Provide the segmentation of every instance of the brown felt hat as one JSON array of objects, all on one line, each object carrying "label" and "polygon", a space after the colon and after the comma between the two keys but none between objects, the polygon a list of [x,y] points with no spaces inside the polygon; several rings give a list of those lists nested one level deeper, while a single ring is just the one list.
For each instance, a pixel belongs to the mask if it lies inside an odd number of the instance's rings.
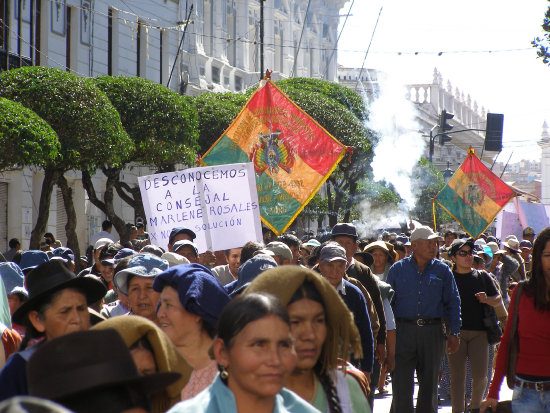
[{"label": "brown felt hat", "polygon": [[29,298],[12,316],[13,322],[17,324],[23,324],[27,316],[28,312],[35,310],[37,305],[46,297],[56,292],[66,288],[75,288],[82,289],[86,297],[88,305],[101,299],[106,294],[106,288],[101,282],[94,278],[87,276],[78,277],[60,260],[52,260],[38,266],[27,275],[25,284],[27,289]]},{"label": "brown felt hat", "polygon": [[140,376],[135,365],[132,357],[122,337],[114,329],[92,330],[76,332],[50,340],[39,346],[30,359],[27,366],[28,394],[52,400],[57,400],[92,390],[126,384],[140,386],[145,394],[152,394],[163,389],[170,384],[179,379],[180,373],[166,372]]}]

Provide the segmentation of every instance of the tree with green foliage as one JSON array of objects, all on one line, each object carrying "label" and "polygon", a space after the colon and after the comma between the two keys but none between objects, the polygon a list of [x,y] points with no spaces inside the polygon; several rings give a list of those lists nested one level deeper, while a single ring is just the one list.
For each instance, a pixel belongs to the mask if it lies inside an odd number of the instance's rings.
[{"label": "tree with green foliage", "polygon": [[[412,179],[412,189],[413,193],[418,194],[418,200],[414,208],[411,212],[411,217],[426,225],[433,226],[433,200],[437,194],[441,191],[446,184],[442,174],[435,166],[426,159],[422,158],[413,170]],[[452,218],[440,207],[436,207],[437,223],[444,223],[452,221]]]},{"label": "tree with green foliage", "polygon": [[83,183],[91,202],[104,212],[121,235],[121,240],[126,240],[126,227],[124,221],[115,214],[113,203],[113,190],[141,216],[145,217],[138,185],[131,186],[121,181],[120,174],[124,167],[132,163],[155,167],[157,172],[173,171],[176,164],[191,164],[195,162],[198,136],[198,116],[195,107],[190,103],[190,99],[180,95],[161,85],[142,78],[121,76],[117,77],[104,76],[93,79],[97,87],[105,93],[120,115],[122,124],[133,142],[132,149],[123,163],[100,168],[107,178],[106,189],[103,200],[99,199],[93,186],[90,171],[83,171]]},{"label": "tree with green foliage", "polygon": [[72,198],[72,191],[64,175],[68,170],[80,170],[93,171],[105,164],[116,165],[123,163],[131,152],[132,144],[121,124],[119,115],[103,92],[96,87],[89,79],[78,77],[68,72],[53,68],[36,66],[10,70],[0,74],[0,96],[19,102],[24,106],[32,110],[49,124],[57,134],[61,145],[59,156],[45,167],[37,223],[31,234],[31,248],[38,248],[40,239],[45,230],[49,216],[49,207],[54,184],[58,185],[62,193],[68,220],[66,227],[67,244],[78,257],[80,252],[76,235],[76,214]]},{"label": "tree with green foliage", "polygon": [[542,59],[543,63],[550,66],[550,5],[545,13],[545,15],[541,26],[544,33],[543,33],[542,37],[536,37],[532,42],[533,47],[538,48],[537,53],[538,57]]},{"label": "tree with green foliage", "polygon": [[198,112],[199,120],[199,141],[199,151],[202,156],[223,133],[239,113],[246,103],[249,97],[248,95],[237,93],[204,93],[193,98],[192,101]]},{"label": "tree with green foliage", "polygon": [[54,161],[59,156],[60,144],[57,135],[50,125],[31,110],[16,102],[0,97],[0,146],[2,150],[0,154],[0,171],[5,171],[18,166],[38,166],[44,168]]}]

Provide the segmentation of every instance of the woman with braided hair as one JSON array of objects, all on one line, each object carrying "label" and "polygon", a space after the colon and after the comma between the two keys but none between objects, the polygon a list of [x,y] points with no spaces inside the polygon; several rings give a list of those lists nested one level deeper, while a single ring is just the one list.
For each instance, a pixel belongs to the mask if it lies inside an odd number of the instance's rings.
[{"label": "woman with braided hair", "polygon": [[295,341],[297,360],[296,366],[286,382],[285,387],[299,395],[323,413],[371,412],[365,394],[368,390],[368,383],[364,375],[359,370],[343,371],[345,363],[339,363],[338,355],[345,360],[349,359],[352,352],[356,358],[361,356],[361,343],[359,334],[349,310],[336,291],[328,281],[313,271],[295,266],[285,266],[270,269],[259,275],[247,288],[244,293],[263,292],[272,294],[279,299],[289,314],[291,333]]}]

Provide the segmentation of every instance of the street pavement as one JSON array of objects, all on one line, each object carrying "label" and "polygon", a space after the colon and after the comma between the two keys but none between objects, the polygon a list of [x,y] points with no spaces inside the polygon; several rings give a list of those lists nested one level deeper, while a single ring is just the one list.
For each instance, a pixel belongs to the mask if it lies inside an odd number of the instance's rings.
[{"label": "street pavement", "polygon": [[[391,391],[392,393],[391,382],[386,386],[388,393],[382,395],[377,392],[375,396],[373,413],[389,413],[391,405],[392,398]],[[511,400],[512,396],[512,390],[507,387],[505,380],[504,380],[501,386],[500,395],[500,400]],[[438,413],[452,413],[451,403],[450,399],[448,400],[440,400],[440,404],[438,409]],[[415,393],[414,391],[415,402],[416,404],[416,394],[418,390],[416,379],[415,380]]]}]

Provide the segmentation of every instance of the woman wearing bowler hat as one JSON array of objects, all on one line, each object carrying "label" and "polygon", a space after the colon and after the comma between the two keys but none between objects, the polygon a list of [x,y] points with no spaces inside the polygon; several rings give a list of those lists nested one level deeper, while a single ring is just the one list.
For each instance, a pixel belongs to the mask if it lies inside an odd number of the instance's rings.
[{"label": "woman wearing bowler hat", "polygon": [[157,372],[141,376],[123,339],[115,329],[82,331],[66,335],[47,342],[34,353],[28,364],[28,382],[29,394],[54,401],[76,413],[150,413],[152,396],[162,391],[180,378],[180,374],[172,372]]},{"label": "woman wearing bowler hat", "polygon": [[[13,396],[27,394],[27,382],[26,369],[27,361],[41,343],[77,331],[87,330],[90,325],[90,316],[88,312],[88,304],[98,301],[105,295],[106,290],[101,282],[89,277],[76,277],[61,260],[53,260],[40,265],[27,275],[26,282],[29,298],[12,316],[12,322],[26,326],[26,335],[22,343],[20,351],[12,356],[0,372],[0,401]],[[29,347],[31,341],[40,343]]]}]

